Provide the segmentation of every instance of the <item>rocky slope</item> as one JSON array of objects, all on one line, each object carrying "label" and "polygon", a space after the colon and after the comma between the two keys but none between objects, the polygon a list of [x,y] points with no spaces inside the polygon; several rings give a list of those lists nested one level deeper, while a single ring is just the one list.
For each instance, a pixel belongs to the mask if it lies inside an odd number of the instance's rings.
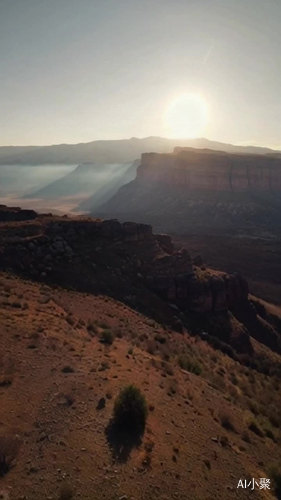
[{"label": "rocky slope", "polygon": [[[230,500],[236,498],[271,500],[275,498],[271,467],[280,461],[280,377],[265,375],[242,365],[196,337],[165,329],[161,325],[110,297],[72,291],[20,278],[11,273],[0,272],[0,496],[5,500],[187,500]],[[114,403],[120,389],[133,382],[144,394],[149,406],[149,413],[144,434],[135,439],[109,433]],[[250,480],[254,478],[270,478],[270,490],[236,489],[240,478]],[[263,349],[273,365],[281,358],[255,342],[255,349]],[[112,346],[101,342],[105,332],[110,332],[113,339]]]},{"label": "rocky slope", "polygon": [[142,160],[135,180],[125,186],[107,203],[100,208],[99,212],[106,215],[132,218],[130,219],[152,223],[157,227],[169,232],[183,232],[189,230],[214,232],[223,230],[240,231],[270,228],[280,229],[281,225],[279,216],[281,205],[281,159],[275,155],[230,154],[221,151],[199,150],[188,148],[176,148],[173,154],[146,153],[142,155]]},{"label": "rocky slope", "polygon": [[[34,279],[94,293],[105,293],[132,306],[181,331],[188,329],[200,334],[205,330],[205,336],[217,337],[221,342],[228,343],[239,353],[253,354],[253,347],[250,339],[250,335],[279,352],[281,348],[280,325],[271,320],[270,316],[261,318],[253,302],[249,300],[247,281],[238,275],[221,273],[206,269],[202,262],[193,263],[187,250],[175,250],[169,235],[153,235],[151,226],[129,222],[121,223],[116,220],[100,220],[80,217],[72,218],[45,215],[35,216],[32,212],[30,220],[15,223],[14,210],[11,215],[11,222],[0,222],[0,265],[3,270],[10,269]],[[11,211],[7,210],[6,220]]]},{"label": "rocky slope", "polygon": [[[241,276],[207,270],[198,256],[194,261],[186,250],[175,250],[170,236],[153,234],[149,225],[81,217],[67,218],[1,207],[0,225],[0,497],[6,500],[67,500],[79,498],[86,500],[213,500],[238,498],[242,492],[236,488],[240,479],[256,479],[257,488],[243,490],[243,497],[270,500],[278,494],[273,468],[280,472],[281,372],[280,340],[281,310],[249,295],[247,283]],[[148,403],[148,417],[144,431],[138,434],[118,431],[111,425],[114,403],[121,389],[128,384],[137,385]],[[270,478],[270,489],[265,491],[259,488],[260,478]]]}]

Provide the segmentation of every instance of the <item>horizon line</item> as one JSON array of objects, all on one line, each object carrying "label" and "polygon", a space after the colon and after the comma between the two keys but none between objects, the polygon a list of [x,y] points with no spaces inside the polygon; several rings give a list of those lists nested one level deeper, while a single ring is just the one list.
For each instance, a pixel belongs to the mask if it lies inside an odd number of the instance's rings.
[{"label": "horizon line", "polygon": [[137,140],[140,141],[150,139],[160,139],[170,141],[195,141],[204,140],[210,142],[215,142],[226,145],[234,145],[232,146],[263,148],[269,149],[273,151],[278,151],[281,149],[281,145],[279,146],[272,146],[249,143],[240,143],[225,142],[215,139],[209,139],[208,137],[180,138],[176,138],[154,135],[139,137],[134,136],[130,137],[126,137],[121,139],[94,139],[89,141],[83,142],[67,142],[48,144],[32,144],[20,145],[16,144],[0,145],[0,148],[42,148],[60,146],[73,146],[84,145],[92,143],[103,142],[116,142]]}]

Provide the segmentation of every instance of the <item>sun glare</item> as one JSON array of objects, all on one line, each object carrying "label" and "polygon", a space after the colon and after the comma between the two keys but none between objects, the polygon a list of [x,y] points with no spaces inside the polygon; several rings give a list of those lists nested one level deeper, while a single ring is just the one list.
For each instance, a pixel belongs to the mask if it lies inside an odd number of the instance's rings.
[{"label": "sun glare", "polygon": [[165,116],[166,127],[170,137],[179,138],[192,138],[200,136],[203,133],[207,123],[207,105],[203,97],[197,94],[183,94],[170,103],[166,111]]}]

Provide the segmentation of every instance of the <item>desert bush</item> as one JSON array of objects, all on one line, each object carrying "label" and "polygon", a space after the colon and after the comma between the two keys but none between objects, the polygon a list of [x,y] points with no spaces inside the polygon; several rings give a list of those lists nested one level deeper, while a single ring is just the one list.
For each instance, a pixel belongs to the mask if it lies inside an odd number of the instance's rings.
[{"label": "desert bush", "polygon": [[93,322],[89,322],[87,326],[87,329],[90,334],[93,335],[96,333],[97,333],[97,328],[96,326]]},{"label": "desert bush", "polygon": [[123,337],[123,333],[121,329],[117,328],[116,331],[116,335],[118,338],[122,338]]},{"label": "desert bush", "polygon": [[234,432],[236,432],[236,430],[232,420],[232,418],[229,414],[225,413],[222,413],[220,416],[221,425],[227,430]]},{"label": "desert bush", "polygon": [[114,339],[114,335],[112,331],[108,329],[107,329],[102,332],[100,337],[100,341],[105,344],[110,345],[113,343]]},{"label": "desert bush", "polygon": [[155,341],[155,340],[150,339],[149,341],[148,339],[147,346],[147,352],[152,355],[157,351],[157,345]]},{"label": "desert bush", "polygon": [[268,417],[270,422],[274,427],[279,428],[280,426],[280,420],[278,415],[276,415],[276,409],[275,411],[271,410],[269,413]]},{"label": "desert bush", "polygon": [[171,364],[167,362],[163,361],[161,364],[161,366],[163,369],[163,373],[168,374],[166,375],[172,376],[174,375],[174,371]]},{"label": "desert bush", "polygon": [[167,339],[166,338],[166,337],[158,333],[157,333],[154,338],[155,340],[156,341],[160,343],[161,344],[165,344]]},{"label": "desert bush", "polygon": [[102,361],[98,369],[98,371],[104,371],[110,368],[110,366],[108,361]]},{"label": "desert bush", "polygon": [[68,323],[69,324],[72,326],[74,326],[75,322],[75,320],[72,316],[72,314],[68,314],[65,319],[66,319],[66,320]]},{"label": "desert bush", "polygon": [[98,326],[101,326],[99,327],[104,329],[104,330],[108,329],[108,324],[106,322],[100,321],[98,322]]},{"label": "desert bush", "polygon": [[221,436],[220,439],[220,443],[222,447],[228,447],[230,444],[227,436]]},{"label": "desert bush", "polygon": [[270,478],[272,479],[274,488],[274,491],[278,500],[281,500],[281,464],[275,464],[271,466],[269,470]]},{"label": "desert bush", "polygon": [[239,382],[237,377],[235,373],[231,372],[230,375],[230,380],[233,385],[238,385],[238,381]]},{"label": "desert bush", "polygon": [[254,433],[260,437],[263,437],[264,435],[261,429],[256,421],[257,420],[252,419],[249,423],[248,426],[249,430],[250,430]]},{"label": "desert bush", "polygon": [[63,486],[62,484],[59,495],[59,500],[70,500],[74,497],[74,493],[72,488],[70,485],[66,484],[64,484]]},{"label": "desert bush", "polygon": [[63,367],[61,371],[64,373],[73,373],[74,371],[74,370],[71,366],[67,365]]},{"label": "desert bush", "polygon": [[7,474],[12,467],[19,451],[20,443],[17,439],[11,437],[5,436],[0,436],[0,478]]},{"label": "desert bush", "polygon": [[251,440],[249,435],[247,431],[244,431],[242,435],[242,438],[245,442],[250,443],[251,443]]},{"label": "desert bush", "polygon": [[275,442],[276,442],[276,438],[274,434],[270,428],[266,428],[265,431],[265,435],[270,439]]},{"label": "desert bush", "polygon": [[147,404],[145,398],[141,392],[136,386],[132,385],[128,385],[121,390],[119,394],[114,403],[113,416],[114,423],[118,426],[125,428],[136,430],[143,430],[145,426],[146,421],[148,412]]},{"label": "desert bush", "polygon": [[169,396],[173,396],[177,393],[178,389],[178,383],[176,379],[174,378],[170,381],[167,393]]},{"label": "desert bush", "polygon": [[10,468],[9,463],[7,463],[6,456],[4,455],[2,456],[1,454],[0,459],[0,477],[4,476],[9,470]]},{"label": "desert bush", "polygon": [[249,408],[251,411],[255,416],[259,415],[260,411],[258,405],[255,401],[250,400],[249,403]]},{"label": "desert bush", "polygon": [[178,363],[181,368],[185,370],[193,373],[197,375],[200,375],[202,371],[202,368],[200,364],[185,354],[181,354],[178,359]]}]

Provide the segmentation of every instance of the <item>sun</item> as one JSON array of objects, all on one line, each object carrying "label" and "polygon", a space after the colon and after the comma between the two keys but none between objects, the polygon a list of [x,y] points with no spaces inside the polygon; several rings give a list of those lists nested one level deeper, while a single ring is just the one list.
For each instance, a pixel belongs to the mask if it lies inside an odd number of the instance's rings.
[{"label": "sun", "polygon": [[202,135],[207,124],[208,118],[208,111],[206,102],[203,97],[198,94],[182,94],[172,101],[168,107],[165,114],[165,124],[170,137],[177,138],[193,138]]}]

